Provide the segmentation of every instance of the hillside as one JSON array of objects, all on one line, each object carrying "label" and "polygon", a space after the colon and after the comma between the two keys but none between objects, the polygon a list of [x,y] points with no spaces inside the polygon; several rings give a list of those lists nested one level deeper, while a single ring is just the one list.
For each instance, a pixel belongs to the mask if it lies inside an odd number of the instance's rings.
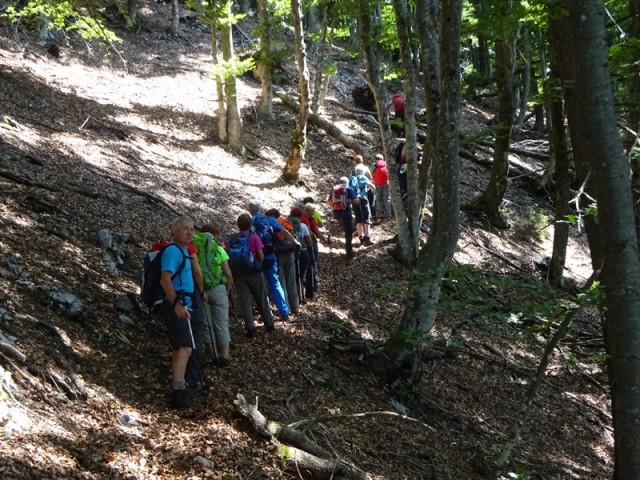
[{"label": "hillside", "polygon": [[[279,178],[295,119],[282,103],[274,101],[275,122],[258,121],[253,108],[261,86],[245,76],[238,83],[249,159],[236,158],[215,140],[215,87],[208,73],[211,64],[208,30],[187,18],[180,37],[172,40],[163,32],[170,7],[150,3],[141,10],[146,28],[138,36],[119,29],[122,55],[105,55],[72,38],[56,58],[24,32],[0,29],[0,316],[0,338],[25,356],[0,349],[0,364],[15,381],[4,441],[0,443],[0,478],[156,479],[194,478],[300,478],[296,470],[283,471],[282,451],[274,440],[265,440],[233,406],[240,393],[270,419],[286,424],[319,416],[331,416],[307,428],[306,436],[377,479],[483,479],[506,439],[549,335],[543,327],[529,335],[517,320],[518,306],[552,301],[557,294],[527,280],[536,274],[535,262],[551,254],[550,229],[537,231],[551,205],[512,184],[506,203],[512,229],[495,231],[481,218],[465,215],[451,283],[445,284],[443,306],[427,352],[420,387],[430,409],[392,397],[359,360],[335,347],[355,337],[382,343],[394,329],[402,312],[403,269],[388,254],[394,226],[376,226],[372,233],[373,246],[357,248],[355,263],[346,267],[340,258],[340,244],[321,250],[321,292],[292,322],[277,325],[276,334],[245,338],[237,313],[231,314],[232,364],[218,372],[209,365],[201,407],[181,413],[168,409],[169,347],[163,326],[138,308],[136,297],[143,255],[151,243],[167,236],[169,224],[178,212],[190,214],[198,223],[215,223],[228,233],[251,197],[284,211],[306,195],[321,200],[334,180],[350,171],[352,154],[321,130],[310,128],[307,161],[300,173],[307,187],[290,187]],[[600,318],[583,312],[555,355],[513,457],[513,471],[541,479],[606,479],[612,475],[612,434]],[[346,133],[379,150],[374,120],[354,115],[332,103],[323,113]],[[363,82],[362,69],[352,60],[338,57],[340,71],[329,92],[337,104],[350,105],[349,89]],[[573,231],[567,276],[579,286],[591,272],[583,237]],[[488,179],[488,167],[463,158],[461,191],[465,201],[480,192]],[[483,106],[465,103],[462,130],[480,129],[492,113]],[[294,91],[293,67],[278,87]],[[513,161],[539,168],[532,159],[513,155]],[[544,143],[524,140],[519,145],[545,149]],[[490,159],[490,152],[477,149],[476,156]],[[328,222],[328,228],[340,239],[336,226]],[[195,457],[209,459],[207,468]]]}]

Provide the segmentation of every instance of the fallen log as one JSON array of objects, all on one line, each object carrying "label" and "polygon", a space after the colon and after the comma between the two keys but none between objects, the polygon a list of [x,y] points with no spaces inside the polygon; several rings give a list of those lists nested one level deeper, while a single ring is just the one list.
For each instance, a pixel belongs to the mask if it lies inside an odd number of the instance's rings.
[{"label": "fallen log", "polygon": [[[366,158],[370,156],[364,147],[350,137],[344,134],[336,125],[316,114],[310,114],[308,118],[309,122],[323,129],[343,145],[356,153],[361,155]],[[285,93],[280,91],[281,92],[276,92],[276,96],[282,100],[291,110],[296,112],[300,109],[298,102],[290,96]]]}]

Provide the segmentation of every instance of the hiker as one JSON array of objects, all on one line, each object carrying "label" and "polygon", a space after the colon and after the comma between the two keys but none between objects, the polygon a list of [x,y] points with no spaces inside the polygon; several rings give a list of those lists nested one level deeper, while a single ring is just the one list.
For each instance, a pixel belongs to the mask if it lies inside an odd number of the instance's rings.
[{"label": "hiker", "polygon": [[[364,175],[369,181],[373,181],[370,169],[364,163],[363,157],[360,155],[355,155],[353,161],[354,159],[354,166],[351,172],[351,177],[359,175]],[[375,189],[371,188],[372,189],[367,189],[367,199],[372,218],[375,218],[376,214],[375,195]]]},{"label": "hiker", "polygon": [[372,245],[369,233],[369,227],[371,223],[371,212],[367,193],[370,188],[375,190],[375,186],[371,180],[371,175],[367,168],[363,163],[362,155],[357,155],[353,158],[356,164],[351,172],[354,173],[349,180],[349,185],[356,193],[360,200],[357,204],[354,204],[354,211],[356,224],[356,228],[360,242],[364,245]]},{"label": "hiker", "polygon": [[301,287],[300,296],[302,302],[313,297],[313,277],[307,273],[311,267],[313,259],[313,243],[310,231],[308,227],[301,219],[304,214],[304,210],[298,207],[291,208],[289,219],[293,226],[293,235],[298,240],[299,248],[297,255],[298,261],[298,281]]},{"label": "hiker", "polygon": [[332,188],[327,199],[327,204],[332,210],[332,215],[340,223],[345,235],[345,254],[346,262],[350,263],[353,258],[352,238],[353,236],[352,210],[351,208],[352,204],[356,205],[360,200],[353,189],[349,185],[349,179],[346,177],[341,177],[339,183]]},{"label": "hiker", "polygon": [[164,292],[165,296],[159,310],[159,314],[167,326],[169,338],[173,349],[171,360],[172,384],[170,403],[173,408],[187,408],[193,406],[193,398],[186,387],[185,374],[188,361],[193,351],[196,347],[191,326],[191,315],[193,311],[195,286],[191,259],[188,248],[194,234],[194,222],[188,217],[183,216],[174,220],[171,227],[171,234],[174,242],[164,250],[161,259],[161,273],[160,284]]},{"label": "hiker", "polygon": [[233,275],[234,284],[238,293],[238,307],[245,323],[246,334],[248,338],[254,338],[256,334],[256,328],[252,305],[252,296],[256,303],[265,325],[266,332],[273,332],[275,328],[272,313],[269,307],[265,285],[261,272],[264,260],[263,244],[258,235],[250,232],[252,225],[252,218],[248,213],[242,213],[237,219],[238,233],[230,236],[226,248],[229,258],[229,265]]},{"label": "hiker", "polygon": [[391,204],[390,197],[389,176],[385,160],[383,154],[377,154],[371,168],[373,171],[373,182],[375,186],[375,192],[377,207],[376,214],[376,220],[380,221],[385,220],[389,220],[391,217]]},{"label": "hiker", "polygon": [[404,200],[407,194],[407,150],[405,141],[401,141],[396,147],[394,152],[397,165],[398,180],[401,196]]},{"label": "hiker", "polygon": [[[308,219],[308,225],[313,243],[312,250],[312,260],[310,273],[312,278],[313,286],[313,294],[318,288],[319,256],[319,251],[318,240],[325,244],[330,244],[330,238],[324,235],[320,229],[322,224],[322,220],[315,205],[312,202],[304,203],[303,209],[304,213],[300,220]],[[311,296],[307,296],[307,298],[312,298],[312,294]],[[318,222],[318,218],[320,218],[320,222]]]},{"label": "hiker", "polygon": [[271,296],[277,308],[282,321],[287,321],[289,316],[288,306],[285,297],[278,275],[278,265],[274,246],[273,233],[280,233],[287,239],[296,242],[293,236],[277,222],[274,218],[265,216],[261,211],[261,201],[254,199],[249,202],[248,207],[253,223],[253,228],[255,232],[260,238],[264,247],[264,261],[262,267],[262,272],[265,278]]},{"label": "hiker", "polygon": [[397,126],[393,124],[397,122],[392,122],[392,127],[398,128],[399,126],[404,138],[405,134],[404,116],[405,110],[405,101],[404,96],[400,93],[395,93],[389,100],[386,105],[387,110],[390,111],[393,106],[394,112],[394,116],[393,120],[399,119],[400,123],[401,124]]},{"label": "hiker", "polygon": [[[287,240],[281,233],[277,233],[276,236],[275,248],[278,261],[278,272],[280,283],[283,289],[287,303],[289,307],[289,314],[298,314],[300,306],[299,292],[297,278],[296,252],[297,248],[294,242]],[[264,214],[277,220],[287,231],[292,232],[293,227],[290,221],[281,215],[278,209],[273,208],[266,211]]]},{"label": "hiker", "polygon": [[198,248],[198,263],[202,272],[204,291],[204,317],[203,340],[207,352],[214,357],[220,366],[226,366],[230,364],[229,346],[230,342],[229,323],[229,290],[233,284],[233,277],[228,263],[229,257],[224,248],[215,241],[215,236],[221,231],[217,226],[207,224],[201,227],[194,237],[194,243]]}]

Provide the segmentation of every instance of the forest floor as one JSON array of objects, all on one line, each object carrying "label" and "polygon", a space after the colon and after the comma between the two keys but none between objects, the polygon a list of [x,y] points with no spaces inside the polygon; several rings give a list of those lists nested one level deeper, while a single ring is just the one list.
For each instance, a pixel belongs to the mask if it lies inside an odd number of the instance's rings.
[{"label": "forest floor", "polygon": [[[463,213],[461,235],[452,273],[443,288],[442,306],[424,358],[424,370],[418,388],[430,409],[396,397],[354,356],[335,347],[354,338],[381,343],[393,332],[403,311],[404,269],[388,255],[395,229],[389,222],[372,228],[373,246],[357,247],[355,261],[347,267],[340,258],[340,244],[320,249],[320,291],[290,323],[277,323],[277,332],[246,339],[239,316],[231,314],[232,364],[218,371],[206,364],[207,383],[198,408],[179,412],[168,409],[169,347],[162,325],[139,309],[127,310],[123,299],[136,297],[143,256],[151,243],[165,237],[176,212],[186,212],[199,223],[216,223],[229,233],[251,197],[284,212],[306,195],[322,201],[334,180],[350,171],[352,154],[323,131],[311,126],[301,187],[288,186],[279,178],[296,118],[278,99],[274,101],[275,121],[258,121],[254,112],[261,85],[244,76],[237,85],[249,158],[237,158],[215,139],[215,86],[211,76],[209,30],[186,15],[178,39],[165,35],[170,7],[148,3],[140,9],[145,26],[139,35],[114,27],[124,40],[119,54],[105,55],[72,38],[56,58],[28,34],[3,27],[0,38],[0,339],[22,353],[0,348],[0,365],[13,376],[12,398],[0,402],[10,408],[0,452],[0,478],[157,479],[190,478],[301,478],[295,467],[286,469],[277,441],[263,438],[233,405],[240,393],[268,418],[285,424],[320,416],[327,417],[307,429],[307,437],[377,479],[486,479],[507,437],[558,317],[551,316],[565,296],[546,287],[535,264],[551,253],[552,228],[544,223],[552,211],[548,197],[533,197],[516,182],[511,183],[504,205],[512,228],[496,231],[482,218]],[[600,317],[584,310],[555,353],[508,467],[522,478],[557,479],[606,479],[612,475],[612,431]],[[351,89],[365,82],[361,66],[336,52],[339,73],[332,81],[325,117],[374,153],[380,149],[375,120],[337,106],[352,106]],[[569,247],[567,277],[573,285],[583,285],[591,271],[584,236],[574,228]],[[481,192],[488,178],[488,166],[462,157],[461,193],[464,202]],[[483,128],[492,114],[486,105],[465,102],[461,130],[468,134]],[[285,69],[278,87],[295,95],[295,68]],[[513,153],[512,163],[533,170],[544,168],[544,162]],[[520,138],[515,146],[548,154],[545,141]],[[59,299],[61,293],[73,295],[79,314]],[[476,145],[473,155],[490,160],[490,149]],[[97,231],[108,229],[112,242],[98,242]],[[328,221],[327,228],[340,240],[337,227]],[[206,468],[196,457],[211,461]]]}]

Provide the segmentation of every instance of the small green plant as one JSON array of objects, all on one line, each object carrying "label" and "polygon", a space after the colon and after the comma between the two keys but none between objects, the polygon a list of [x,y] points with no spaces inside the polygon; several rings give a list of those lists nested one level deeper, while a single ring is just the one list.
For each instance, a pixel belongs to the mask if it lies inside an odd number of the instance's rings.
[{"label": "small green plant", "polygon": [[375,295],[380,298],[387,298],[403,294],[407,288],[405,286],[397,282],[393,281],[388,281],[383,284],[375,290]]},{"label": "small green plant", "polygon": [[280,444],[279,447],[279,454],[282,465],[284,467],[287,461],[292,459],[293,457],[293,453],[286,445]]}]

